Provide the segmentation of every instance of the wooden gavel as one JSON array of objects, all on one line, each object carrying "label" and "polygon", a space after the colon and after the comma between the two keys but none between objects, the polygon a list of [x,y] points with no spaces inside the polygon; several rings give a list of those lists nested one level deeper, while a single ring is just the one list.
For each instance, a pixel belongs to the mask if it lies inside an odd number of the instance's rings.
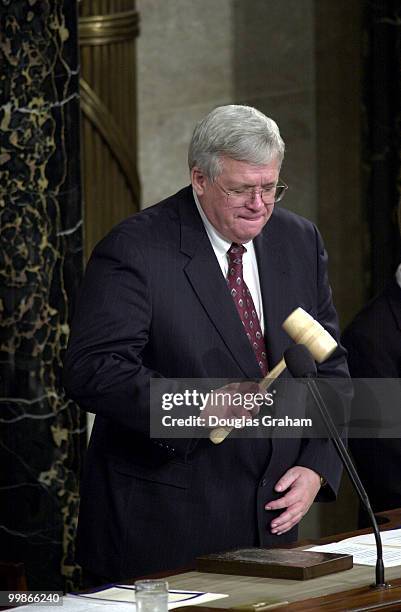
[{"label": "wooden gavel", "polygon": [[[337,346],[335,339],[323,328],[321,324],[317,321],[303,309],[299,307],[289,315],[282,325],[283,328],[296,344],[304,344],[309,350],[316,362],[322,363],[333,353]],[[269,372],[259,384],[260,390],[265,391],[284,370],[286,367],[284,356],[279,363]],[[210,432],[209,438],[215,444],[221,443],[229,434],[233,429],[229,427],[217,427]]]}]

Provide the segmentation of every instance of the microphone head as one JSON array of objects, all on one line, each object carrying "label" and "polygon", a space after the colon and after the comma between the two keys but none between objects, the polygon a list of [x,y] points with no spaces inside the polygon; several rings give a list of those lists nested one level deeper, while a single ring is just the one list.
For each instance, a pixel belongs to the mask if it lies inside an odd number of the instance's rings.
[{"label": "microphone head", "polygon": [[287,368],[294,378],[314,377],[317,373],[315,361],[307,347],[303,344],[294,344],[287,349],[284,353],[284,358]]}]

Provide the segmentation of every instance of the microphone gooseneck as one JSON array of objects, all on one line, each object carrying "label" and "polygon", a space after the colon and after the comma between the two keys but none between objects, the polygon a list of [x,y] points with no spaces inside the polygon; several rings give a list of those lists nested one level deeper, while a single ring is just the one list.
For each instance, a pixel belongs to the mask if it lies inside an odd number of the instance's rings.
[{"label": "microphone gooseneck", "polygon": [[296,344],[285,350],[284,357],[288,369],[294,378],[301,378],[305,380],[309,390],[319,410],[320,415],[339,456],[351,480],[356,491],[367,511],[372,524],[376,545],[377,552],[376,573],[376,581],[373,587],[379,589],[388,588],[389,584],[385,582],[382,543],[380,533],[375,516],[371,507],[370,500],[357,472],[348,450],[338,432],[314,378],[317,374],[315,362],[310,352],[306,346],[302,344]]}]

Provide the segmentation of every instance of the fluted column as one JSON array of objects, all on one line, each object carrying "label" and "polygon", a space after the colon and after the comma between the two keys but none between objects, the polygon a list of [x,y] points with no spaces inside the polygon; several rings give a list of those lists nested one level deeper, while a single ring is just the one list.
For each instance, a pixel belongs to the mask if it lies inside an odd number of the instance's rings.
[{"label": "fluted column", "polygon": [[137,171],[136,114],[136,48],[135,39],[139,32],[139,19],[134,0],[87,0],[80,4],[79,34],[81,53],[81,88],[84,206],[85,224],[85,251],[88,256],[93,247],[108,230],[121,219],[139,210],[140,189]]}]

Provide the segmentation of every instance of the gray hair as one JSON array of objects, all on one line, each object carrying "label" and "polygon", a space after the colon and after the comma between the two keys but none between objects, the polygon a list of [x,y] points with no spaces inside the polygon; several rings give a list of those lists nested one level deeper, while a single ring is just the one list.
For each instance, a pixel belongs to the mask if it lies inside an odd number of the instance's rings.
[{"label": "gray hair", "polygon": [[276,122],[251,106],[233,105],[219,106],[212,111],[196,125],[189,147],[188,162],[190,170],[196,165],[212,182],[218,177],[222,170],[221,158],[226,156],[235,160],[260,165],[269,163],[276,158],[280,164],[283,160],[285,147]]}]

